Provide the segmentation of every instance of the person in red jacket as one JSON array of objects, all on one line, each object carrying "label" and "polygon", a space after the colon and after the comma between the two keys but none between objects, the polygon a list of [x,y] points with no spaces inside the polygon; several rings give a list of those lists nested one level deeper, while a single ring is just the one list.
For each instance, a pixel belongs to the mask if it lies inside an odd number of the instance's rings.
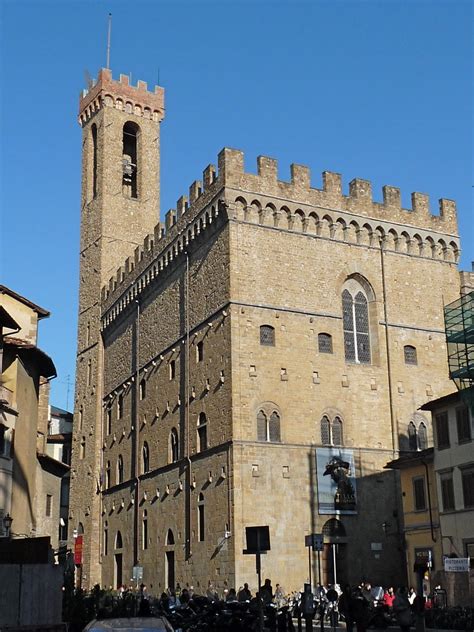
[{"label": "person in red jacket", "polygon": [[393,608],[393,604],[395,597],[395,595],[393,587],[389,587],[385,592],[383,598],[383,604],[391,610]]}]

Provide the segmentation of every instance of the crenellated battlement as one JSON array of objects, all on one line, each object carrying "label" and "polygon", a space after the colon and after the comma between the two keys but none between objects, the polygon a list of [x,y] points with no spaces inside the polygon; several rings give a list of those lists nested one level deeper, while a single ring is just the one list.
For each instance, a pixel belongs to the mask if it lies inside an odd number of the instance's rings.
[{"label": "crenellated battlement", "polygon": [[79,122],[82,127],[101,107],[110,107],[159,122],[163,120],[165,112],[164,105],[164,88],[155,85],[154,91],[149,91],[146,82],[138,80],[136,86],[130,85],[129,76],[121,74],[118,81],[114,80],[110,69],[103,68],[99,72],[97,80],[93,82],[91,87],[82,91],[79,100]]},{"label": "crenellated battlement", "polygon": [[349,182],[349,195],[344,195],[342,191],[342,178],[340,174],[326,171],[322,173],[322,188],[311,188],[311,173],[308,167],[295,164],[290,165],[291,178],[289,182],[278,180],[278,164],[276,160],[265,156],[258,156],[257,161],[257,174],[244,172],[244,155],[241,151],[225,148],[219,155],[219,178],[223,177],[226,187],[261,195],[268,199],[273,198],[290,201],[300,205],[338,210],[369,218],[410,225],[420,229],[435,230],[452,235],[457,235],[457,220],[455,202],[444,198],[439,201],[439,215],[431,214],[429,196],[418,192],[412,193],[412,206],[409,210],[402,208],[400,190],[393,186],[383,186],[382,191],[382,202],[373,201],[371,181],[356,178]]},{"label": "crenellated battlement", "polygon": [[204,170],[202,180],[196,180],[190,185],[188,196],[183,195],[177,200],[176,207],[165,213],[165,222],[156,224],[153,235],[145,236],[143,244],[135,249],[134,258],[128,258],[102,290],[102,301],[105,325],[129,304],[151,281],[165,270],[196,239],[215,221],[225,207],[229,219],[247,222],[370,247],[380,247],[404,254],[433,258],[455,263],[459,256],[459,245],[455,202],[442,198],[439,203],[440,215],[431,215],[428,195],[416,192],[412,194],[412,209],[402,209],[400,189],[388,185],[382,188],[382,202],[373,202],[371,181],[355,178],[349,184],[349,195],[343,195],[341,174],[323,171],[321,189],[311,187],[311,175],[309,167],[293,164],[290,168],[291,178],[289,182],[278,180],[278,165],[276,160],[263,156],[257,157],[257,174],[245,173],[244,168],[244,157],[241,151],[225,148],[218,154],[218,170],[211,164]]}]

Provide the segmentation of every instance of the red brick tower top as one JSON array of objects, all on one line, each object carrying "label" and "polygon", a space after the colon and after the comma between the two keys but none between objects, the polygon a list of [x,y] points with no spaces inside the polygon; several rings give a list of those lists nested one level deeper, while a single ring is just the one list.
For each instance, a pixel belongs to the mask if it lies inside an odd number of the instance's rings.
[{"label": "red brick tower top", "polygon": [[101,107],[114,107],[127,113],[136,115],[159,122],[163,120],[165,114],[164,103],[164,88],[155,85],[154,92],[148,91],[147,83],[139,79],[136,86],[130,85],[128,75],[121,74],[118,82],[114,81],[110,69],[104,68],[99,71],[98,78],[91,87],[82,91],[79,100],[79,122],[82,127]]}]

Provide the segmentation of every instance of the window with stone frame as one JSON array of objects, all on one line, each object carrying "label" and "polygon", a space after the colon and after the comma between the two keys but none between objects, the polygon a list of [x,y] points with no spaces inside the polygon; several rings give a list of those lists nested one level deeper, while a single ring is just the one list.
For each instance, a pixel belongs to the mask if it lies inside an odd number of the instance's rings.
[{"label": "window with stone frame", "polygon": [[261,325],[260,328],[260,344],[266,346],[275,346],[275,330],[273,326],[267,325]]},{"label": "window with stone frame", "polygon": [[467,406],[464,406],[456,408],[456,423],[457,427],[458,443],[463,443],[471,441],[472,437],[470,416],[469,414],[469,410]]},{"label": "window with stone frame", "polygon": [[318,333],[318,349],[319,353],[325,353],[332,354],[333,352],[332,335],[325,333]]},{"label": "window with stone frame", "polygon": [[416,347],[415,347],[411,345],[405,345],[404,348],[404,358],[405,364],[412,365],[417,365],[417,352]]},{"label": "window with stone frame", "polygon": [[148,517],[147,510],[143,510],[142,521],[142,550],[147,550],[148,548]]},{"label": "window with stone frame", "polygon": [[197,430],[198,448],[198,452],[201,452],[207,449],[208,445],[208,435],[207,418],[204,412],[199,414]]},{"label": "window with stone frame", "polygon": [[325,414],[320,421],[320,428],[321,444],[331,446],[343,446],[343,423],[341,418],[336,415],[332,420]]},{"label": "window with stone frame", "polygon": [[198,502],[197,506],[198,510],[198,541],[205,541],[205,507],[204,496],[201,492],[198,497]]},{"label": "window with stone frame", "polygon": [[440,479],[441,495],[443,511],[451,511],[455,510],[455,498],[454,494],[453,473],[451,472],[445,472],[440,475]]},{"label": "window with stone frame", "polygon": [[142,473],[147,473],[150,469],[150,456],[148,443],[145,441],[142,448]]},{"label": "window with stone frame", "polygon": [[117,401],[117,419],[121,419],[123,417],[124,407],[124,398],[122,393],[121,392],[118,396]]},{"label": "window with stone frame", "polygon": [[350,363],[363,364],[370,364],[371,360],[370,338],[368,304],[368,300],[364,290],[353,278],[347,282],[348,286],[343,290],[342,295],[343,326],[345,357],[346,361]]},{"label": "window with stone frame", "polygon": [[124,466],[123,459],[122,455],[119,455],[117,461],[117,484],[119,484],[123,483],[124,479]]},{"label": "window with stone frame", "polygon": [[461,469],[461,475],[463,495],[463,503],[465,509],[474,507],[474,465],[471,467]]},{"label": "window with stone frame", "polygon": [[424,476],[412,478],[413,488],[414,510],[417,511],[422,511],[426,510],[425,479]]},{"label": "window with stone frame", "polygon": [[169,462],[174,463],[178,461],[179,457],[179,445],[177,429],[173,428],[170,433],[169,448]]},{"label": "window with stone frame", "polygon": [[140,400],[144,400],[146,397],[146,386],[147,386],[145,377],[141,379],[139,387],[139,394]]},{"label": "window with stone frame", "polygon": [[105,469],[105,489],[109,489],[111,485],[111,465],[110,461],[107,461]]},{"label": "window with stone frame", "polygon": [[450,447],[449,423],[448,416],[448,412],[443,412],[435,415],[435,425],[437,445],[438,450],[446,449]]}]

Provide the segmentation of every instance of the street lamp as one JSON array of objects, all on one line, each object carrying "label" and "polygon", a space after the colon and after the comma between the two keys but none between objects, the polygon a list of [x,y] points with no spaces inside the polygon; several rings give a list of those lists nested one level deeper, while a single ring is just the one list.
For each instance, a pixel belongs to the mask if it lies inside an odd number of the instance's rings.
[{"label": "street lamp", "polygon": [[9,538],[11,535],[11,527],[13,520],[13,519],[8,512],[3,518],[3,523],[4,527],[5,537]]}]

